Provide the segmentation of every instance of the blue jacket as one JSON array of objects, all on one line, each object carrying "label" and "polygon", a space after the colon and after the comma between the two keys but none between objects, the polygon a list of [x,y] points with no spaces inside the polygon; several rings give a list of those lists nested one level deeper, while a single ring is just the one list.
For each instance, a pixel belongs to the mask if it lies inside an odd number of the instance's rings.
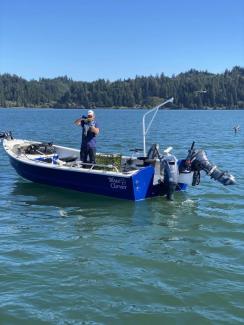
[{"label": "blue jacket", "polygon": [[98,123],[94,120],[90,122],[87,122],[81,121],[82,133],[82,147],[92,148],[96,148],[96,134],[88,129],[92,126],[99,128]]}]

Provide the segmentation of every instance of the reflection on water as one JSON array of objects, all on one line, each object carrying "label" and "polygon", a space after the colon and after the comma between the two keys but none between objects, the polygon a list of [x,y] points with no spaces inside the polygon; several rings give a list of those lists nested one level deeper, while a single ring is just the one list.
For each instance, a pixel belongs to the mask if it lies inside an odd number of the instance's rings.
[{"label": "reflection on water", "polygon": [[66,208],[73,206],[74,207],[94,208],[101,207],[106,207],[117,206],[115,205],[124,201],[115,199],[97,195],[95,195],[68,190],[57,187],[22,181],[23,180],[17,180],[15,184],[12,194],[17,196],[21,199],[26,200],[26,202],[32,204],[34,200],[36,205],[44,205],[61,207]]},{"label": "reflection on water", "polygon": [[43,185],[22,181],[16,181],[12,194],[19,203],[25,204],[31,206],[37,206],[45,208],[48,207],[51,209],[56,208],[59,212],[58,216],[65,217],[76,217],[80,219],[85,218],[101,218],[105,222],[114,223],[119,222],[145,225],[151,223],[151,215],[149,201],[137,202],[137,203],[130,201],[116,199],[108,197],[84,193]]},{"label": "reflection on water", "polygon": [[137,202],[117,199],[98,195],[83,193],[45,185],[27,182],[19,178],[15,183],[11,194],[15,199],[15,203],[30,206],[50,207],[59,209],[59,216],[64,217],[78,216],[93,217],[91,216],[102,217],[109,216],[110,219],[123,218],[125,222],[130,222],[137,225],[155,224],[168,227],[176,225],[180,217],[186,215],[197,216],[197,202],[186,198],[185,193],[176,193],[174,202],[168,201],[163,197],[152,198]]}]

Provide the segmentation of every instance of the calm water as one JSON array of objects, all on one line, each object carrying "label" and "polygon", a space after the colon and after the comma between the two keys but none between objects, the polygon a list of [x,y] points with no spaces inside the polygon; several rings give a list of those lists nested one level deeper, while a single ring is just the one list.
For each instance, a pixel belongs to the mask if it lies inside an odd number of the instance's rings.
[{"label": "calm water", "polygon": [[[167,202],[163,197],[136,203],[83,194],[31,183],[20,178],[10,166],[1,146],[0,155],[0,325],[35,324],[151,324],[244,324],[244,165],[243,161],[244,145],[244,111],[160,111],[150,133],[150,143],[159,142],[164,148],[172,144],[176,157],[185,157],[192,140],[196,141],[197,146],[206,149],[209,159],[224,169],[232,172],[238,180],[238,186],[225,187],[203,176],[200,187],[192,188],[186,193],[177,193],[175,202]],[[59,144],[78,148],[80,143],[80,130],[72,124],[82,111],[54,110],[0,109],[0,130],[12,130],[15,137],[37,140],[54,141]],[[98,140],[98,151],[129,153],[129,148],[142,147],[141,122],[142,110],[97,110],[97,116],[102,130]],[[241,124],[241,131],[235,136],[232,129],[235,124]]]}]

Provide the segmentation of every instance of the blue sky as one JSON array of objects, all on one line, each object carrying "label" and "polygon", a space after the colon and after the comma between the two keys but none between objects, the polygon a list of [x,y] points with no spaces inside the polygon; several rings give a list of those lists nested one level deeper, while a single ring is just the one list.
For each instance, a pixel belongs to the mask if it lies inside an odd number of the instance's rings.
[{"label": "blue sky", "polygon": [[154,75],[163,73],[168,76],[189,70],[191,68],[218,73],[237,65],[244,66],[244,0],[238,0],[99,0],[0,0],[0,74],[7,72],[18,75],[28,79],[49,78],[66,75],[75,80],[91,81],[100,78],[112,80],[128,78],[138,75]]}]

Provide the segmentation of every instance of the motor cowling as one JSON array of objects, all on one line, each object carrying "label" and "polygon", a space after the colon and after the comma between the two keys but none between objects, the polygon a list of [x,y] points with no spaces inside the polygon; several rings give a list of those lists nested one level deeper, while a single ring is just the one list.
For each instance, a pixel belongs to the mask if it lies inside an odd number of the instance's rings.
[{"label": "motor cowling", "polygon": [[166,187],[166,193],[167,199],[172,200],[174,199],[174,194],[178,181],[179,171],[176,157],[172,155],[167,155],[161,159],[160,166],[160,172],[163,182]]}]

